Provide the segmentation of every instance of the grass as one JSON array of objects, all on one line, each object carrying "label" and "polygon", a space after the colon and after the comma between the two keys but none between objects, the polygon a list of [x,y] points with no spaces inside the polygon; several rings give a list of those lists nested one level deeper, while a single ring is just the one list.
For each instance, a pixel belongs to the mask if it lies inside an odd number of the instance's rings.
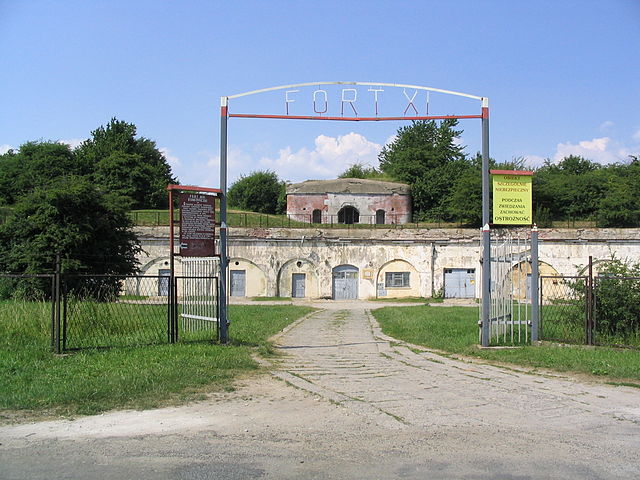
[{"label": "grass", "polygon": [[258,366],[250,356],[253,351],[272,354],[268,338],[296,319],[310,312],[310,308],[286,305],[262,306],[230,306],[230,344],[225,346],[213,344],[211,342],[167,344],[139,347],[126,347],[81,350],[71,354],[56,356],[49,351],[50,339],[50,305],[46,303],[0,301],[0,420],[37,412],[49,415],[93,414],[116,408],[151,408],[169,404],[181,403],[202,397],[203,392],[233,388],[234,379],[256,370]]},{"label": "grass", "polygon": [[373,314],[380,324],[384,333],[401,340],[454,354],[477,357],[493,362],[510,363],[529,367],[568,371],[600,376],[635,384],[640,383],[640,351],[636,350],[572,345],[543,344],[538,346],[526,346],[510,349],[479,349],[478,343],[477,309],[458,307],[444,308],[425,306],[389,308],[374,309]]},{"label": "grass", "polygon": [[[227,224],[231,227],[266,228],[312,228],[321,226],[314,224],[293,220],[286,215],[279,215],[267,214],[231,209],[227,210]],[[423,222],[398,225],[391,224],[379,225],[366,223],[350,224],[338,224],[336,219],[333,224],[322,224],[322,228],[372,229],[383,228],[395,228],[399,229],[408,228],[459,228],[463,225],[456,222]],[[135,225],[146,226],[169,225],[169,210],[131,210],[129,214]],[[174,220],[178,223],[180,216],[179,209],[174,209]],[[216,217],[219,221],[219,210],[217,210]]]}]

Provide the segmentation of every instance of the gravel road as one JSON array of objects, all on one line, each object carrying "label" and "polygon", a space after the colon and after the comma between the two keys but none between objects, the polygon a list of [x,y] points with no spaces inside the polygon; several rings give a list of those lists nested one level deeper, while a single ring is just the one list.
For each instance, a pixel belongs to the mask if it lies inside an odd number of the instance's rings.
[{"label": "gravel road", "polygon": [[0,427],[0,479],[82,478],[189,479],[227,478],[320,479],[532,479],[563,478],[589,479],[640,478],[640,390],[627,387],[615,387],[555,374],[541,374],[454,359],[398,342],[383,335],[364,303],[332,303],[319,304],[323,309],[298,322],[275,339],[282,356],[267,367],[269,373],[243,380],[235,392],[212,394],[208,400],[185,406],[148,411],[124,411],[66,421],[43,422]]}]

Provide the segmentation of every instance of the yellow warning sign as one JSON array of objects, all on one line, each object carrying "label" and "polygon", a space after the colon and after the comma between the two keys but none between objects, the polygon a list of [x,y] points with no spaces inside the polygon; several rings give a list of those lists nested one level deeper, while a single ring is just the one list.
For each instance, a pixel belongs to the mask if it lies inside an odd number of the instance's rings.
[{"label": "yellow warning sign", "polygon": [[512,225],[530,225],[533,223],[532,214],[532,186],[533,172],[525,171],[512,171],[492,170],[493,198],[493,224]]}]

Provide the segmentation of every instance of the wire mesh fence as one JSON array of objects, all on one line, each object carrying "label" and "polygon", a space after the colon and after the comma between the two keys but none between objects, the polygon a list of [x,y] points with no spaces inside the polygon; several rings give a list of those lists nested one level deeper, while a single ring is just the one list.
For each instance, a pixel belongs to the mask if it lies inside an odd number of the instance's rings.
[{"label": "wire mesh fence", "polygon": [[54,274],[29,275],[21,274],[6,274],[0,273],[0,343],[8,348],[23,347],[45,348],[49,346],[52,350],[55,344],[54,329],[56,310],[56,305],[51,298],[51,293],[54,288]]},{"label": "wire mesh fence", "polygon": [[587,324],[588,320],[587,311],[588,306],[586,293],[588,284],[588,276],[540,276],[540,340],[557,341],[567,343],[582,344],[587,342]]},{"label": "wire mesh fence", "polygon": [[625,346],[629,347],[640,348],[640,277],[633,277],[613,275],[601,275],[593,278],[593,344],[602,345]]},{"label": "wire mesh fence", "polygon": [[540,297],[541,339],[566,343],[640,348],[640,277],[628,277],[613,275],[603,276],[541,276]]},{"label": "wire mesh fence", "polygon": [[190,277],[142,276],[79,276],[65,275],[62,282],[63,286],[61,350],[148,345],[179,341],[211,341],[218,339],[218,288],[217,277],[208,276]]}]

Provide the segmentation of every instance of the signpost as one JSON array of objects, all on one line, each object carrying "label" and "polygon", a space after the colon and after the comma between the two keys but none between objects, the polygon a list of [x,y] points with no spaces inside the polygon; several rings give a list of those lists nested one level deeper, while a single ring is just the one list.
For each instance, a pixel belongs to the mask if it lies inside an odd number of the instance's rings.
[{"label": "signpost", "polygon": [[[170,252],[169,303],[172,307],[169,312],[169,340],[172,344],[177,341],[177,317],[178,317],[175,286],[176,279],[175,266],[174,201],[174,191],[179,193],[180,217],[180,251],[178,255],[189,257],[211,257],[216,256],[215,249],[215,198],[222,198],[222,190],[206,187],[169,184],[167,188],[169,195],[169,240]],[[222,339],[222,320],[219,325]]]}]

